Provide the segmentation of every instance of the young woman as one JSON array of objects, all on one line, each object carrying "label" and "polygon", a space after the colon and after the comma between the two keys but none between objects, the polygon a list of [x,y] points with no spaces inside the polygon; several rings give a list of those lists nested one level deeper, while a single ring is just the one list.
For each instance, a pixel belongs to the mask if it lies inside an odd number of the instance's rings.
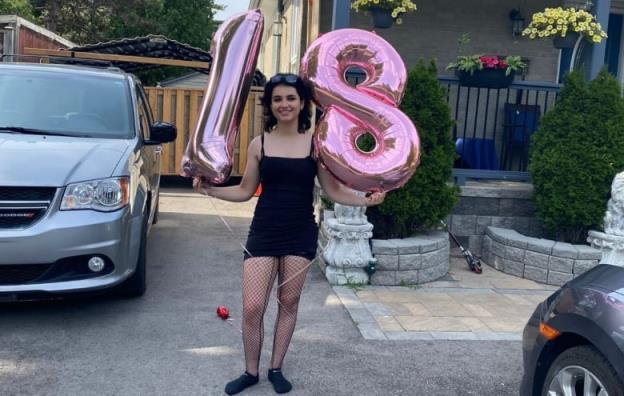
[{"label": "young woman", "polygon": [[318,163],[314,155],[310,116],[311,91],[298,76],[291,74],[276,74],[266,85],[262,100],[265,118],[265,130],[262,135],[253,139],[249,146],[247,164],[240,185],[228,187],[214,187],[196,178],[194,186],[201,193],[232,202],[248,201],[262,181],[262,193],[257,203],[244,254],[243,275],[243,311],[242,328],[246,370],[243,375],[227,384],[225,390],[231,396],[258,382],[259,359],[264,335],[263,318],[275,278],[278,277],[278,312],[275,327],[271,362],[268,377],[277,393],[287,393],[292,387],[281,372],[282,363],[294,331],[299,300],[309,264],[316,254],[318,229],[313,216],[313,194],[314,180],[317,175],[321,186],[331,201],[354,206],[369,206],[382,203],[385,193],[375,193],[367,197],[359,196],[343,186]]}]

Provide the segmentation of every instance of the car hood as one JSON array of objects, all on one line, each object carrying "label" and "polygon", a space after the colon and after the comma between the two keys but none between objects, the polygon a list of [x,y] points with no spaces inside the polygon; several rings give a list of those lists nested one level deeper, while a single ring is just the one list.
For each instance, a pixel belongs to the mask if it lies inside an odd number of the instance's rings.
[{"label": "car hood", "polygon": [[70,183],[109,177],[130,146],[130,140],[105,139],[70,137],[8,134],[0,133],[0,185],[9,186],[38,186],[61,187]]},{"label": "car hood", "polygon": [[567,283],[569,287],[586,288],[598,288],[605,291],[618,293],[624,295],[624,267],[616,266],[608,264],[600,264],[578,277]]}]

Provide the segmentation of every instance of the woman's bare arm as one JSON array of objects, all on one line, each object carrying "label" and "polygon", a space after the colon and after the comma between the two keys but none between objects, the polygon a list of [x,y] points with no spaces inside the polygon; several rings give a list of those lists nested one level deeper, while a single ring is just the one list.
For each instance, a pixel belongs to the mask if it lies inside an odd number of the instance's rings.
[{"label": "woman's bare arm", "polygon": [[335,179],[333,175],[318,162],[318,176],[321,187],[330,200],[344,205],[355,206],[373,206],[382,203],[385,197],[385,193],[374,193],[369,196],[360,196],[351,190],[347,188],[337,180]]}]

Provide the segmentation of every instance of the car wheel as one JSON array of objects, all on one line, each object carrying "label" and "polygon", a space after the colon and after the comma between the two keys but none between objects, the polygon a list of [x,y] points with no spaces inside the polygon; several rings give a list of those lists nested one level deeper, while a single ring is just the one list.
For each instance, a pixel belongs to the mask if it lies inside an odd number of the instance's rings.
[{"label": "car wheel", "polygon": [[146,290],[146,257],[147,235],[147,231],[148,211],[143,217],[143,224],[139,252],[135,271],[127,280],[123,282],[120,288],[120,294],[125,297],[133,298],[142,296]]},{"label": "car wheel", "polygon": [[590,396],[623,396],[624,387],[613,369],[605,357],[592,346],[584,345],[564,350],[553,362],[547,374],[541,394],[545,396],[573,396],[577,395]]}]

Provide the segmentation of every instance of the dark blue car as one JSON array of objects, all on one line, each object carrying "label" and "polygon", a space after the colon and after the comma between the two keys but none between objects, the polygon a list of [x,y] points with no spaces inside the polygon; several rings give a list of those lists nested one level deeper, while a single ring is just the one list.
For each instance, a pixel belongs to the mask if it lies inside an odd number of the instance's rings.
[{"label": "dark blue car", "polygon": [[524,330],[523,341],[524,374],[521,387],[521,395],[549,396],[572,395],[624,396],[624,267],[602,264],[566,284],[538,306]]}]

